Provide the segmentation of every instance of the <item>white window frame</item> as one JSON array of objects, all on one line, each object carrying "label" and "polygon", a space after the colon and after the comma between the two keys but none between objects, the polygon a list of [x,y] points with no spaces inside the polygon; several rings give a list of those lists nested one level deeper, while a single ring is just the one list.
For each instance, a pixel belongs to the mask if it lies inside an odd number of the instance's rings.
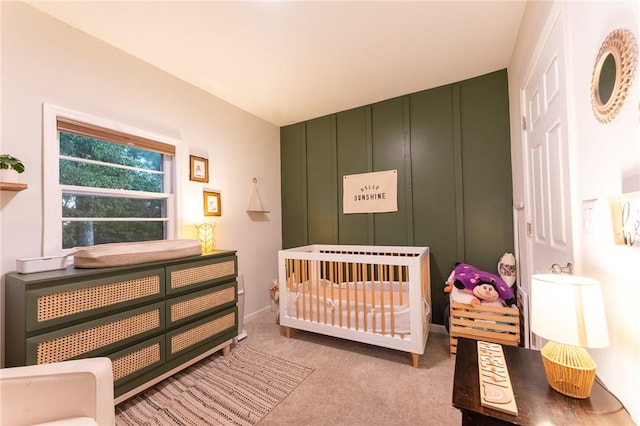
[{"label": "white window frame", "polygon": [[[165,160],[165,166],[169,166],[170,172],[165,177],[164,185],[165,193],[156,194],[167,199],[166,239],[174,239],[178,229],[177,207],[178,203],[177,178],[180,174],[179,159],[179,151],[180,141],[166,136],[152,133],[133,127],[47,103],[43,103],[43,242],[42,255],[67,255],[71,249],[62,249],[62,210],[61,206],[63,189],[59,177],[60,146],[57,122],[57,117],[64,117],[88,124],[102,127],[172,145],[177,149],[172,160]],[[85,195],[103,195],[107,192],[113,193],[113,190],[106,190],[95,188],[89,191],[84,188],[79,188]],[[132,198],[139,196],[143,198],[147,198],[137,191],[122,191]],[[68,190],[75,188],[70,186],[63,186]]]}]

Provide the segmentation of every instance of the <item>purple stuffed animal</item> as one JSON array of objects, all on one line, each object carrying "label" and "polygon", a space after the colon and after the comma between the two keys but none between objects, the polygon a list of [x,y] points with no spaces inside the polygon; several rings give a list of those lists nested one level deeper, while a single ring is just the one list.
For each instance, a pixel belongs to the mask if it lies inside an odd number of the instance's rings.
[{"label": "purple stuffed animal", "polygon": [[483,292],[475,291],[477,286],[481,286],[486,289],[487,284],[494,287],[500,299],[504,301],[507,306],[511,306],[515,304],[515,298],[512,290],[500,276],[484,271],[464,263],[458,263],[453,272],[453,285],[460,290],[465,290],[477,296],[484,294],[491,294],[491,291]]}]

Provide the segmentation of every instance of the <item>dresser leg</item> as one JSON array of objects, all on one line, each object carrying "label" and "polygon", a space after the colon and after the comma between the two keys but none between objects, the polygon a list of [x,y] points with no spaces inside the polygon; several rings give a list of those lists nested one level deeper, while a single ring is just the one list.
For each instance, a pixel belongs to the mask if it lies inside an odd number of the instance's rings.
[{"label": "dresser leg", "polygon": [[285,335],[287,338],[291,338],[291,328],[289,327],[283,327],[284,329]]},{"label": "dresser leg", "polygon": [[228,356],[230,353],[231,349],[231,345],[230,344],[222,348],[222,355],[224,356]]}]

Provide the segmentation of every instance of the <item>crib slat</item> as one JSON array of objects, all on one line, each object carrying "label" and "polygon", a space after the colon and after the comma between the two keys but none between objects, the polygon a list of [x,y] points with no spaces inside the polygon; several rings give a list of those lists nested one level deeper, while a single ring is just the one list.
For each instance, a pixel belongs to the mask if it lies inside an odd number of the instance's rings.
[{"label": "crib slat", "polygon": [[[330,275],[331,291],[330,289],[331,297],[331,301],[335,300],[334,289],[333,283],[335,282],[334,277],[334,270],[333,261],[329,261],[330,266],[329,271],[330,271]],[[335,327],[335,309],[332,309],[331,314],[331,325]]]},{"label": "crib slat", "polygon": [[302,293],[302,284],[304,277],[302,271],[302,260],[298,260],[296,263],[295,268],[297,280],[296,288],[298,292],[298,296],[296,300],[297,314],[298,318],[303,315],[303,300],[299,297]]},{"label": "crib slat", "polygon": [[[296,272],[295,271],[295,259],[287,259],[287,269],[288,267],[287,276],[287,286],[292,293],[296,292],[297,290],[298,289],[294,287],[293,277]],[[298,318],[298,302],[296,299],[296,318]]]},{"label": "crib slat", "polygon": [[[372,309],[375,305],[375,290],[374,286],[375,272],[374,265],[370,264],[371,279],[370,283],[371,305]],[[376,323],[375,316],[372,316],[372,332],[376,333]]]},{"label": "crib slat", "polygon": [[348,281],[354,283],[354,295],[355,317],[355,329],[359,331],[359,327],[358,292],[358,268],[356,263],[351,263],[352,266],[351,271],[352,269],[351,279]]},{"label": "crib slat", "polygon": [[[390,307],[390,319],[391,335],[394,336],[395,334],[394,298],[396,290],[394,288],[394,273],[395,267],[392,265],[388,266],[390,270],[389,277],[389,281]],[[398,290],[401,295],[401,286]]]},{"label": "crib slat", "polygon": [[308,261],[301,260],[300,283],[302,299],[302,315],[303,319],[307,319],[306,312],[306,299],[305,295],[306,291],[305,292],[307,285],[304,284],[308,281],[307,270],[308,272]]},{"label": "crib slat", "polygon": [[320,322],[319,313],[320,313],[319,300],[319,295],[320,287],[322,279],[320,271],[322,261],[313,261],[314,273],[312,274],[313,278],[313,286],[309,289],[310,295],[310,314],[309,318],[313,321],[313,298],[311,293],[315,288],[316,305],[315,314],[316,322]]},{"label": "crib slat", "polygon": [[[351,289],[349,288],[349,284],[354,280],[350,279],[349,278],[349,269],[345,270],[347,276],[344,278],[347,278],[343,281],[345,284],[345,290],[347,293],[347,328],[351,328]],[[349,266],[348,262],[345,266],[347,269]]]},{"label": "crib slat", "polygon": [[[323,323],[327,325],[327,302],[326,304],[327,296],[327,286],[323,284],[323,302],[324,300],[323,307]],[[329,266],[326,261],[322,261],[321,266],[322,264],[322,277],[328,280],[327,275]]]},{"label": "crib slat", "polygon": [[366,288],[367,276],[368,278],[367,271],[367,264],[361,264],[360,266],[362,270],[362,274],[361,278],[362,284],[362,288],[363,310],[363,320],[364,332],[368,331],[367,310]]},{"label": "crib slat", "polygon": [[385,320],[384,297],[384,288],[383,283],[385,279],[385,271],[383,267],[384,265],[378,264],[378,273],[379,271],[378,279],[380,282],[380,289],[379,293],[380,297],[380,316],[381,316],[380,320],[381,332],[383,335],[386,334]]},{"label": "crib slat", "polygon": [[343,280],[341,265],[341,261],[337,261],[335,266],[336,268],[336,282],[338,290],[338,307],[336,308],[338,313],[338,323],[341,328],[343,325],[343,306],[342,302],[343,298],[343,289],[340,284]]}]

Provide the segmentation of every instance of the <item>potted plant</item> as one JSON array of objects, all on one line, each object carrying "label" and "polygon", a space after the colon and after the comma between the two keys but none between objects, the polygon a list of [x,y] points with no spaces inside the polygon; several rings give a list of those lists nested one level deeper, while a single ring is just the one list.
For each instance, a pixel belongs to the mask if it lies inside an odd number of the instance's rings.
[{"label": "potted plant", "polygon": [[0,169],[14,169],[17,173],[21,173],[25,171],[25,167],[21,160],[17,158],[7,154],[2,154],[0,157]]},{"label": "potted plant", "polygon": [[18,173],[22,173],[25,171],[25,167],[21,160],[17,158],[7,154],[0,154],[0,172],[2,172],[0,176],[0,181],[12,182],[17,180],[16,176],[12,176],[13,174],[6,173],[5,170],[12,170]]}]

